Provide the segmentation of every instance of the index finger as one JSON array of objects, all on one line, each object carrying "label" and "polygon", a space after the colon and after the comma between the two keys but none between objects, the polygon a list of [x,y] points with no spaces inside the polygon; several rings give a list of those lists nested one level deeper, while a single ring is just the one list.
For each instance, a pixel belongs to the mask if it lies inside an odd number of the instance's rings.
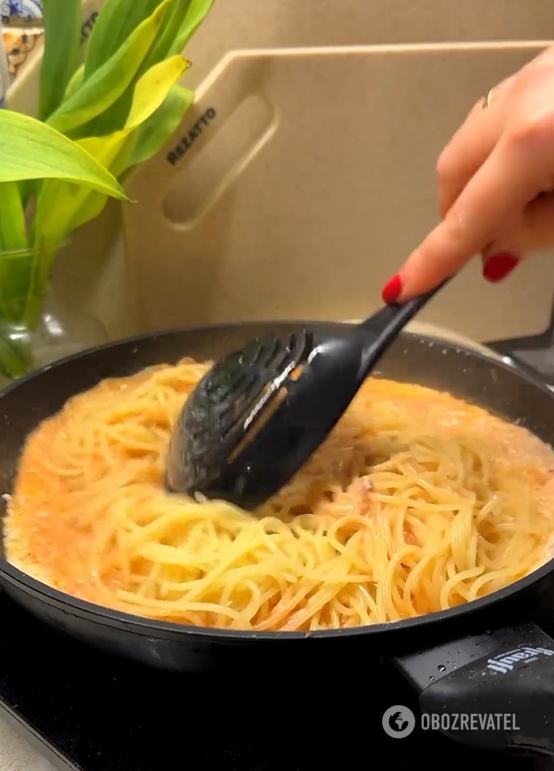
[{"label": "index finger", "polygon": [[504,135],[487,160],[472,178],[449,211],[446,217],[408,258],[400,272],[402,291],[400,299],[404,301],[431,289],[465,265],[473,256],[481,252],[514,217],[520,215],[528,204],[544,190],[552,186],[554,178],[554,144],[551,133],[544,142],[541,136],[525,137]]}]

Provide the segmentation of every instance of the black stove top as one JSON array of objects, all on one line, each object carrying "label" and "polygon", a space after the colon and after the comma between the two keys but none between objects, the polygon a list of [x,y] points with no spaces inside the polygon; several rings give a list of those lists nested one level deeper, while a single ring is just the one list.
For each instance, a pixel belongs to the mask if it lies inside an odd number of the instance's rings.
[{"label": "black stove top", "polygon": [[29,616],[4,594],[0,594],[0,714],[59,769],[89,771],[215,771],[312,771],[320,765],[340,762],[345,765],[383,763],[383,751],[392,769],[414,769],[414,762],[423,756],[437,762],[502,762],[503,771],[554,771],[554,760],[491,756],[456,745],[439,734],[417,728],[407,738],[390,738],[383,729],[383,714],[391,707],[402,706],[417,713],[417,695],[396,671],[382,661],[329,660],[320,674],[307,676],[290,661],[277,671],[236,672],[232,675],[178,675],[163,673],[103,655],[50,630]]}]

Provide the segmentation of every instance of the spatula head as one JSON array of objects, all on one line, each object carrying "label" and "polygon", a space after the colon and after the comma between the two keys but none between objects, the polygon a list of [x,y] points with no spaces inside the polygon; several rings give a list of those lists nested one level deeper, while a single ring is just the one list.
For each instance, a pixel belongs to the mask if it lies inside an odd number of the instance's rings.
[{"label": "spatula head", "polygon": [[363,335],[353,332],[317,343],[309,330],[301,329],[296,333],[259,339],[218,361],[204,377],[187,400],[176,423],[169,449],[166,472],[167,486],[171,491],[190,495],[197,493],[211,499],[223,499],[249,510],[257,508],[288,482],[328,435],[347,407],[361,384],[359,379],[364,340]]}]

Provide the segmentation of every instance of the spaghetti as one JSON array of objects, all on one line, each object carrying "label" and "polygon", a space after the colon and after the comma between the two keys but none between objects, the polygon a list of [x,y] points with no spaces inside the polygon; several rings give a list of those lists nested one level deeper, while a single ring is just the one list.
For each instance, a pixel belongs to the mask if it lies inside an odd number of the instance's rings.
[{"label": "spaghetti", "polygon": [[448,395],[419,386],[369,378],[331,436],[288,486],[253,515],[220,501],[198,500],[166,493],[163,486],[164,461],[173,425],[187,396],[209,366],[187,359],[174,366],[158,365],[129,378],[108,380],[69,401],[62,411],[39,426],[26,443],[5,524],[6,559],[26,573],[73,596],[146,617],[208,627],[290,631],[350,627],[404,619],[452,607],[498,590],[530,572],[547,558],[554,506],[554,452],[530,433]]}]

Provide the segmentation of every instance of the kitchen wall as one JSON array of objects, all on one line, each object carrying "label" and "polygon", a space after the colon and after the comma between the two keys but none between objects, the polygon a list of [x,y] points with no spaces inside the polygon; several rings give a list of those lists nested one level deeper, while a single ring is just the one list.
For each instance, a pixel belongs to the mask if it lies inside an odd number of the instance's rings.
[{"label": "kitchen wall", "polygon": [[[459,5],[447,0],[338,0],[290,2],[283,0],[217,0],[211,15],[186,51],[192,63],[184,82],[199,89],[201,98],[161,157],[148,164],[135,181],[132,191],[138,203],[122,213],[116,204],[75,238],[57,268],[55,283],[62,297],[99,315],[115,337],[141,329],[235,319],[304,316],[357,317],[378,305],[380,284],[436,221],[434,162],[440,150],[476,99],[538,52],[554,31],[554,6],[546,0],[469,0]],[[427,311],[425,319],[479,340],[538,332],[547,324],[554,286],[554,260],[545,254],[518,270],[518,296],[511,281],[502,287],[485,287],[474,265]],[[40,41],[22,69],[8,100],[13,107],[34,112]],[[219,114],[185,158],[173,165],[165,159],[189,132],[192,125],[211,106]],[[102,1],[92,0],[83,5],[83,37],[85,42]]]}]

